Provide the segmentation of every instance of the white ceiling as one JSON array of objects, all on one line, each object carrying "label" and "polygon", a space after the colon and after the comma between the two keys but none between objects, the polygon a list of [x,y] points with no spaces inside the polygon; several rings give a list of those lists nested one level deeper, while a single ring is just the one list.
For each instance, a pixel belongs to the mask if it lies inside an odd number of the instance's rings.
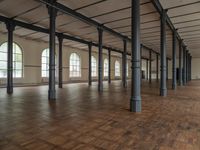
[{"label": "white ceiling", "polygon": [[[91,18],[120,33],[127,36],[131,37],[131,0],[68,0],[58,0],[58,2],[86,16]],[[168,14],[170,17],[176,28],[179,28],[178,32],[185,41],[192,54],[200,56],[199,45],[198,40],[200,40],[199,32],[200,33],[200,3],[197,3],[197,0],[160,0],[164,8],[169,8]],[[19,0],[15,1],[11,0],[0,0],[0,14],[7,17],[13,17],[18,20],[47,28],[49,28],[49,18],[46,6],[38,1],[34,0]],[[159,14],[154,7],[150,0],[141,0],[141,42],[159,53],[160,48],[160,27]],[[71,16],[59,12],[57,18],[56,23],[58,32],[61,32],[81,38],[89,41],[98,42],[98,36],[97,29],[93,26],[87,24]],[[47,41],[49,40],[48,35],[29,30],[20,27],[16,27],[15,34],[24,38]],[[110,34],[111,33],[104,32],[103,41],[104,45],[123,50],[123,41],[117,37]],[[167,55],[171,58],[172,50],[172,34],[169,28],[167,28]],[[81,44],[73,41],[65,40],[64,45],[83,49],[87,49],[88,45]],[[0,32],[7,32],[5,27],[0,26]],[[142,53],[144,57],[148,57],[148,52],[144,51]],[[128,42],[128,51],[131,52],[131,44]],[[185,4],[196,2],[196,4],[185,6]],[[193,13],[195,14],[187,15],[183,14]],[[182,7],[176,7],[176,6],[184,5]],[[193,12],[199,12],[198,14]],[[188,32],[193,31],[195,32]]]}]

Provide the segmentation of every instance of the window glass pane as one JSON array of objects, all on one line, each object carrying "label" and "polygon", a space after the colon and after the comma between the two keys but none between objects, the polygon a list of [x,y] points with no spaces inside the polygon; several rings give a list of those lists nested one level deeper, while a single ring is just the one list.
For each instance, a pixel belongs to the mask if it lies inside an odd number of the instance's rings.
[{"label": "window glass pane", "polygon": [[22,63],[20,62],[16,62],[15,65],[15,69],[21,70],[22,68]]},{"label": "window glass pane", "polygon": [[0,52],[8,53],[7,52],[7,42],[5,43],[3,43],[0,48]]},{"label": "window glass pane", "polygon": [[93,77],[97,76],[97,63],[96,65],[97,62],[95,57],[93,56],[91,57],[92,61],[91,59],[92,66],[91,64],[92,68],[91,67],[92,70],[92,75]]},{"label": "window glass pane", "polygon": [[128,64],[127,62],[126,71],[127,76],[128,78],[129,68]]},{"label": "window glass pane", "polygon": [[13,57],[14,61],[22,62],[22,55],[20,54],[13,54],[14,56]]},{"label": "window glass pane", "polygon": [[0,52],[0,60],[7,61],[7,53],[3,52]]},{"label": "window glass pane", "polygon": [[107,77],[108,75],[108,59],[105,59],[104,62],[104,76]]},{"label": "window glass pane", "polygon": [[72,53],[70,56],[70,74],[69,72],[70,77],[80,77],[81,75],[80,59],[80,58],[76,53]]},{"label": "window glass pane", "polygon": [[[22,51],[20,47],[15,43],[13,43],[13,77],[22,77],[23,68],[22,65],[23,67]],[[0,47],[0,68],[1,72],[0,74],[0,78],[2,77],[6,77],[7,75],[7,71],[5,71],[7,68],[7,42],[3,43]]]},{"label": "window glass pane", "polygon": [[115,61],[115,76],[120,76],[120,65],[118,61]]},{"label": "window glass pane", "polygon": [[0,68],[1,70],[4,69],[2,70],[7,69],[7,62],[5,61],[0,61]]},{"label": "window glass pane", "polygon": [[7,70],[0,70],[0,77],[4,77],[4,79],[7,75]]}]

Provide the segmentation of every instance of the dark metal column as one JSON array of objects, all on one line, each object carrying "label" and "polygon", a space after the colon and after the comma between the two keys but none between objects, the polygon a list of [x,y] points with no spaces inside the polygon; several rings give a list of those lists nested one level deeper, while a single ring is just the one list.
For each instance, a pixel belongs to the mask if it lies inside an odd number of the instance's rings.
[{"label": "dark metal column", "polygon": [[182,76],[182,41],[183,40],[179,41],[179,86],[182,86],[183,85]]},{"label": "dark metal column", "polygon": [[[49,7],[48,5],[48,11],[50,18],[50,27],[49,44],[49,84],[48,99],[51,100],[55,100],[56,98],[55,80],[55,36],[56,26],[56,22],[57,10],[53,7]],[[51,0],[51,3],[53,4],[57,1],[55,0]]]},{"label": "dark metal column", "polygon": [[160,85],[160,96],[167,96],[167,92],[166,79],[166,12],[164,9],[161,16],[161,52],[160,50],[161,58],[160,56],[161,62],[161,67],[160,80],[161,78]]},{"label": "dark metal column", "polygon": [[63,53],[62,55],[63,49],[62,50],[63,40],[63,35],[61,34],[58,35],[59,47],[59,88],[62,88],[63,86],[63,75],[62,77],[63,71],[63,63],[62,65],[63,58],[62,60]]},{"label": "dark metal column", "polygon": [[166,80],[168,80],[168,61],[169,59],[167,57],[166,62]]},{"label": "dark metal column", "polygon": [[159,66],[158,68],[159,64],[159,56],[160,55],[156,54],[156,80],[158,83],[159,77]]},{"label": "dark metal column", "polygon": [[92,44],[90,44],[92,43],[88,44],[88,51],[89,49],[88,55],[89,53],[88,60],[88,85],[91,86],[92,84],[92,64],[91,60],[92,54]]},{"label": "dark metal column", "polygon": [[173,31],[173,36],[172,49],[173,49],[172,52],[172,89],[175,90],[176,90],[177,86],[176,75],[176,42],[177,36],[176,38],[176,33],[177,32]]},{"label": "dark metal column", "polygon": [[123,41],[124,47],[124,51],[122,55],[123,57],[122,56],[122,61],[123,65],[121,66],[123,66],[123,70],[122,77],[123,87],[126,88],[127,86],[127,42],[125,38]]},{"label": "dark metal column", "polygon": [[102,47],[103,41],[103,32],[102,27],[98,27],[97,30],[98,28],[98,34],[99,42],[98,42],[99,44],[98,49],[99,47],[98,56],[99,54],[98,59],[99,59],[98,64],[98,90],[100,93],[103,89],[103,74],[102,70],[103,72],[102,65],[103,67],[102,55],[102,51],[103,45]]},{"label": "dark metal column", "polygon": [[192,80],[192,56],[190,56],[190,80]]},{"label": "dark metal column", "polygon": [[149,70],[148,59],[146,59],[146,80],[150,79],[149,78]]},{"label": "dark metal column", "polygon": [[7,49],[8,47],[7,54],[7,92],[8,94],[12,94],[13,92],[13,34],[15,27],[15,25],[13,21],[11,20],[7,22],[6,21],[6,25],[8,32],[8,42]]},{"label": "dark metal column", "polygon": [[132,74],[131,91],[130,110],[132,112],[141,112],[141,70],[140,66],[141,62],[140,45],[140,0],[132,0],[132,14],[131,12],[132,18],[132,57]]},{"label": "dark metal column", "polygon": [[189,55],[188,58],[189,56],[188,61],[188,81],[191,81],[191,54],[189,52]]},{"label": "dark metal column", "polygon": [[149,54],[149,82],[151,85],[152,79],[152,51],[150,49]]},{"label": "dark metal column", "polygon": [[188,71],[188,54],[189,56],[188,52],[190,51],[186,50],[186,84],[188,81],[188,74],[189,76]]},{"label": "dark metal column", "polygon": [[186,85],[186,46],[183,46],[183,85]]},{"label": "dark metal column", "polygon": [[111,50],[108,50],[108,82],[110,85],[111,81]]}]

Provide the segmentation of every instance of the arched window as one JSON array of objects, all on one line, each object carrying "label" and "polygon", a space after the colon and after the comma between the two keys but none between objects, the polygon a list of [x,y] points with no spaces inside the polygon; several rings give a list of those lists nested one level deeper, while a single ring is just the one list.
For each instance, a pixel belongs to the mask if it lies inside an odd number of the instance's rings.
[{"label": "arched window", "polygon": [[108,63],[108,59],[104,59],[104,76],[107,77],[108,75],[108,66],[109,68]]},{"label": "arched window", "polygon": [[91,57],[92,71],[92,77],[96,77],[97,75],[97,61],[95,57],[93,56]]},{"label": "arched window", "polygon": [[115,61],[115,76],[120,76],[120,65],[119,61]]},{"label": "arched window", "polygon": [[[23,73],[23,69],[22,65],[23,67],[22,51],[20,47],[15,43],[13,43],[13,77],[16,78],[21,78]],[[7,47],[8,43],[6,42],[4,43],[0,46],[0,78],[6,78],[7,76]]]},{"label": "arched window", "polygon": [[129,71],[128,61],[126,67],[126,73],[128,78],[129,74],[128,75]]},{"label": "arched window", "polygon": [[42,73],[42,77],[49,77],[49,48],[45,49],[44,49],[42,53],[42,66],[41,71]]},{"label": "arched window", "polygon": [[68,76],[73,77],[81,77],[81,64],[79,55],[75,53],[72,53],[70,56],[70,75]]}]

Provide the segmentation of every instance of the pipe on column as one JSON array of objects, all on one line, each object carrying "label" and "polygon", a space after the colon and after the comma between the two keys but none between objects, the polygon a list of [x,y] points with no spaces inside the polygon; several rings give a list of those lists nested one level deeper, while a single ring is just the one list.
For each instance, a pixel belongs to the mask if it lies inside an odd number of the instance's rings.
[{"label": "pipe on column", "polygon": [[183,46],[183,85],[186,85],[186,46]]},{"label": "pipe on column", "polygon": [[110,85],[111,81],[111,50],[108,50],[108,82]]},{"label": "pipe on column", "polygon": [[62,58],[63,54],[62,56],[63,48],[62,50],[63,42],[63,34],[60,33],[58,36],[59,46],[59,88],[62,88],[63,86],[63,75],[62,77],[63,71],[63,65],[62,63],[63,59]]},{"label": "pipe on column", "polygon": [[[55,38],[56,22],[57,11],[54,7],[48,6],[47,5],[49,15],[50,17],[50,26],[49,43],[49,82],[48,99],[51,100],[55,100],[56,98],[55,80]],[[53,4],[57,1],[55,0],[51,0],[51,3]]]},{"label": "pipe on column", "polygon": [[160,96],[167,96],[167,92],[166,79],[166,10],[163,10],[161,17],[161,38],[160,36],[161,40],[161,49],[160,53],[161,55],[160,60],[161,58],[161,69],[160,80],[161,78],[160,85]]},{"label": "pipe on column", "polygon": [[175,90],[176,90],[177,86],[176,75],[176,38],[177,40],[176,36],[176,32],[174,30],[173,32],[173,36],[172,49],[173,47],[172,54],[172,89]]},{"label": "pipe on column", "polygon": [[192,79],[192,56],[190,56],[190,82]]},{"label": "pipe on column", "polygon": [[179,41],[179,86],[182,86],[183,85],[182,74],[182,41],[183,40]]},{"label": "pipe on column", "polygon": [[188,81],[188,54],[189,56],[188,52],[190,51],[186,50],[186,84]]},{"label": "pipe on column", "polygon": [[160,55],[156,54],[156,79],[157,83],[159,79],[158,78],[159,74],[159,70],[158,63],[159,65],[158,60],[159,62],[159,56]]},{"label": "pipe on column", "polygon": [[151,85],[152,79],[152,51],[150,49],[149,54],[149,82]]},{"label": "pipe on column", "polygon": [[146,80],[150,79],[149,78],[149,70],[148,59],[146,59]]},{"label": "pipe on column", "polygon": [[13,92],[13,33],[15,29],[15,25],[13,21],[12,20],[8,20],[10,21],[6,22],[6,26],[8,31],[8,42],[7,49],[8,47],[7,54],[7,92],[8,94],[12,94]]},{"label": "pipe on column", "polygon": [[166,80],[168,80],[168,60],[170,59],[166,58]]},{"label": "pipe on column", "polygon": [[141,68],[140,66],[141,62],[140,43],[140,0],[132,0],[132,9],[131,13],[132,17],[132,36],[131,40],[132,44],[132,65],[131,90],[130,110],[132,112],[141,112]]},{"label": "pipe on column", "polygon": [[124,52],[122,54],[123,58],[122,56],[123,67],[123,71],[122,76],[123,87],[126,88],[127,86],[127,43],[126,39],[123,40],[124,48]]},{"label": "pipe on column", "polygon": [[103,31],[102,27],[99,26],[97,29],[98,29],[98,38],[99,42],[97,43],[99,43],[98,50],[98,59],[99,59],[98,63],[99,61],[98,66],[98,91],[101,92],[103,91],[103,71],[102,73],[103,69],[102,70],[103,63],[102,58],[102,54],[103,44],[102,46],[103,42]]},{"label": "pipe on column", "polygon": [[91,60],[92,50],[92,45],[90,42],[88,45],[88,85],[91,86],[92,84],[92,64]]}]

